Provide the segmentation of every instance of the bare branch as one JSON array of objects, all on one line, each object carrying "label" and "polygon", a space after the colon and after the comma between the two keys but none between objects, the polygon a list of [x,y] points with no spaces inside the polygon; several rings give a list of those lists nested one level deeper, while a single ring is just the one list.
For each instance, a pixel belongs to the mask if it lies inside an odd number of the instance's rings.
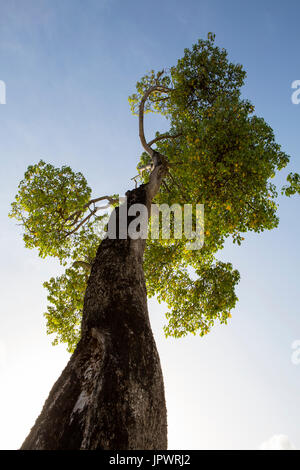
[{"label": "bare branch", "polygon": [[171,98],[168,96],[167,97],[163,97],[155,99],[154,99],[151,101],[155,103],[165,101]]},{"label": "bare branch", "polygon": [[170,135],[172,134],[164,133],[166,134],[162,134],[153,139],[149,142],[146,144],[150,146],[159,141],[165,139],[169,139],[167,138],[173,139],[182,136],[182,133],[179,133],[175,135]]},{"label": "bare branch", "polygon": [[96,207],[93,211],[84,218],[72,231],[66,233],[65,237],[67,237],[73,234],[74,233],[84,224],[97,212],[98,208]]},{"label": "bare branch", "polygon": [[145,104],[151,93],[155,91],[159,91],[163,93],[168,93],[172,90],[168,88],[160,85],[154,85],[150,87],[147,90],[144,94],[141,100],[139,107],[139,135],[141,143],[146,152],[152,157],[153,157],[153,152],[154,152],[150,145],[148,144],[147,143],[144,132],[144,114]]},{"label": "bare branch", "polygon": [[101,206],[99,207],[100,206],[95,207],[96,211],[103,210],[108,208],[112,205],[109,203],[103,206]]},{"label": "bare branch", "polygon": [[88,207],[89,205],[94,204],[100,201],[104,200],[108,200],[110,204],[112,204],[116,202],[118,202],[118,200],[106,195],[107,196],[102,196],[98,198],[92,199],[86,204],[85,204],[84,208]]},{"label": "bare branch", "polygon": [[[78,221],[80,217],[85,211],[85,209],[90,208],[90,205],[93,204],[95,205],[98,202],[104,200],[108,200],[109,202],[106,206],[102,206],[96,210],[104,209],[108,208],[111,204],[118,202],[118,200],[113,198],[110,196],[105,195],[91,200],[83,206],[83,209],[77,211],[70,215],[66,220],[66,222],[71,221],[73,222],[69,225],[71,226],[75,225]],[[74,219],[73,221],[71,220]]]}]

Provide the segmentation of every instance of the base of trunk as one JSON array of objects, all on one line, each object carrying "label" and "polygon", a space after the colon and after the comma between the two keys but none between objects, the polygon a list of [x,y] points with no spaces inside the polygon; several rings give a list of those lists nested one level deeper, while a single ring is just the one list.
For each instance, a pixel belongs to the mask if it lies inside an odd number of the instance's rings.
[{"label": "base of trunk", "polygon": [[[94,329],[89,340],[81,341],[61,376],[55,384],[36,423],[24,443],[21,449],[52,450],[91,449],[106,450],[167,449],[167,429],[165,405],[160,365],[152,335],[145,331],[138,337],[138,344],[144,352],[138,357],[137,341],[130,335],[126,338],[119,338],[122,348],[127,345],[129,350],[125,355],[116,355],[116,345],[102,333]],[[137,359],[140,365],[138,374],[132,370]],[[124,367],[128,368],[128,374],[124,371]]]},{"label": "base of trunk", "polygon": [[[69,362],[51,391],[42,411],[30,433],[23,444],[22,449],[50,450],[69,449],[135,450],[139,449],[162,450],[167,448],[167,423],[163,379],[160,363],[148,316],[146,290],[142,264],[144,240],[113,240],[105,239],[100,246],[93,264],[85,296],[82,329],[82,338]],[[145,203],[147,194],[142,187],[128,193],[129,202]]]}]

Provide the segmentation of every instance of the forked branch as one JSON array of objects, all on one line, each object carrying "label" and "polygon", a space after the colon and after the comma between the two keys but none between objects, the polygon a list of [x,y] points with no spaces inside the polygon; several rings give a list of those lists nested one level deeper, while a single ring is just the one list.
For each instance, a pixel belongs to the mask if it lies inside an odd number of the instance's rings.
[{"label": "forked branch", "polygon": [[[66,220],[66,222],[70,221],[69,227],[76,226],[71,230],[66,232],[65,237],[69,236],[76,232],[79,228],[89,221],[98,211],[103,210],[108,208],[119,201],[111,196],[102,196],[91,200],[83,206],[83,209],[77,211],[72,214]],[[108,203],[105,205],[100,207],[95,205],[98,202],[102,201],[107,199]],[[80,221],[79,221],[88,208],[90,213]],[[90,205],[91,207],[92,204],[95,208],[91,209]]]}]

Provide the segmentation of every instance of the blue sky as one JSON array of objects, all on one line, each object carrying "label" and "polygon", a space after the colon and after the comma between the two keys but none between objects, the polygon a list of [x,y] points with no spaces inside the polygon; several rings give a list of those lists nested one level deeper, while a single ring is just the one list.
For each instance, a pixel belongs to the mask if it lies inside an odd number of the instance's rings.
[{"label": "blue sky", "polygon": [[[7,105],[0,105],[0,136],[1,180],[0,192],[1,254],[0,278],[1,288],[0,324],[0,448],[18,448],[33,423],[53,383],[66,363],[68,356],[63,347],[52,347],[50,338],[46,336],[43,312],[46,308],[46,293],[41,282],[61,271],[56,262],[38,259],[37,253],[24,249],[20,231],[7,216],[18,183],[28,165],[42,158],[56,165],[67,164],[84,173],[95,195],[123,192],[132,187],[131,181],[141,149],[138,139],[137,120],[130,113],[127,98],[133,91],[136,81],[147,71],[173,65],[186,48],[213,30],[218,45],[227,49],[232,61],[242,63],[247,71],[247,81],[242,93],[255,104],[257,114],[263,116],[274,129],[278,141],[291,157],[291,166],[276,180],[281,186],[289,170],[300,172],[299,145],[300,106],[291,103],[292,81],[300,79],[299,34],[300,3],[293,1],[187,1],[85,0],[20,0],[0,1],[0,77],[7,85]],[[227,244],[220,257],[233,263],[242,275],[238,290],[239,303],[228,326],[217,327],[206,338],[190,337],[177,341],[164,338],[162,330],[165,308],[151,300],[149,304],[150,315],[164,371],[168,409],[170,448],[255,448],[275,434],[285,434],[300,449],[300,367],[291,363],[291,343],[300,337],[299,292],[299,196],[292,199],[280,198],[280,227],[260,235],[247,235],[242,248]],[[147,118],[148,134],[164,125],[160,119]]]}]

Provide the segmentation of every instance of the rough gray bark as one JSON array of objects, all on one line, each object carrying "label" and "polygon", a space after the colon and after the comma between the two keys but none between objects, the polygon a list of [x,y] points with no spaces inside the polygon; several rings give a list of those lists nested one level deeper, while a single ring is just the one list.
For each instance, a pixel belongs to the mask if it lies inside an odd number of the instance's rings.
[{"label": "rough gray bark", "polygon": [[[145,240],[116,240],[104,239],[100,245],[93,264],[85,296],[82,327],[82,338],[60,377],[53,387],[41,413],[21,449],[101,449],[105,450],[146,449],[167,449],[167,424],[163,380],[160,363],[148,316],[146,290],[142,263]],[[152,172],[149,183],[127,193],[129,206],[134,203],[145,203],[149,209],[151,201],[158,189],[165,171],[164,167],[160,163]]]}]

